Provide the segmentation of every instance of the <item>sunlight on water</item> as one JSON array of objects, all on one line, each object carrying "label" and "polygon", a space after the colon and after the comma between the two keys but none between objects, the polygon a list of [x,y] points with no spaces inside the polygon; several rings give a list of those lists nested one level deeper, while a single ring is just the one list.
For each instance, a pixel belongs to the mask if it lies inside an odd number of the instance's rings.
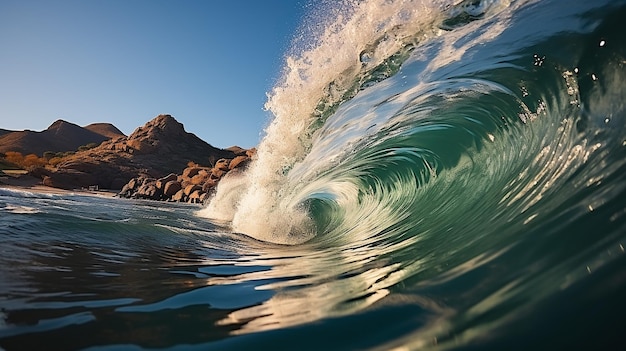
[{"label": "sunlight on water", "polygon": [[4,229],[0,259],[0,347],[10,350],[55,345],[62,349],[282,349],[447,349],[611,349],[622,343],[626,218],[626,113],[624,1],[571,2],[559,1],[370,1],[327,2],[314,10],[289,51],[282,80],[270,93],[266,107],[274,116],[248,172],[227,175],[207,207],[86,197],[73,194],[51,196],[0,189],[0,223]]}]

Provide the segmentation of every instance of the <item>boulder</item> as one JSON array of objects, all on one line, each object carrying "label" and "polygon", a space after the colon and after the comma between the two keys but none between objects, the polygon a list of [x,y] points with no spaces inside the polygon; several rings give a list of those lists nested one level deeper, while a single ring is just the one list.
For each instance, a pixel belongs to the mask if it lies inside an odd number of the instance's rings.
[{"label": "boulder", "polygon": [[150,184],[156,182],[156,180],[155,178],[147,177],[141,177],[140,180],[142,185],[145,185]]},{"label": "boulder", "polygon": [[207,180],[210,178],[211,174],[210,172],[206,170],[203,170],[198,173],[198,174],[194,176],[190,179],[190,183],[193,184],[201,185]]},{"label": "boulder", "polygon": [[197,190],[201,190],[202,188],[201,186],[194,184],[190,184],[183,189],[183,191],[186,196],[190,196],[190,194]]},{"label": "boulder", "polygon": [[182,175],[183,178],[190,179],[194,176],[198,174],[202,168],[200,167],[188,167],[184,169]]},{"label": "boulder", "polygon": [[166,198],[170,198],[176,194],[176,193],[182,189],[182,186],[180,182],[176,180],[171,180],[166,183],[163,189],[163,196]]},{"label": "boulder", "polygon": [[121,187],[121,191],[118,194],[118,196],[123,197],[129,198],[134,195],[137,191],[138,188],[143,185],[143,183],[144,179],[135,177],[133,178],[132,178],[125,184]]},{"label": "boulder", "polygon": [[186,196],[183,189],[182,189],[175,193],[171,198],[171,201],[178,202],[183,202],[186,200]]},{"label": "boulder", "polygon": [[188,202],[195,203],[201,203],[201,195],[205,193],[201,191],[201,189],[197,190],[195,190],[190,194],[188,198]]},{"label": "boulder", "polygon": [[178,176],[176,174],[172,173],[168,174],[170,175],[161,178],[156,181],[156,184],[157,188],[162,189],[164,189],[166,183],[170,182],[171,181],[176,180]]},{"label": "boulder", "polygon": [[251,159],[247,156],[237,156],[233,159],[232,159],[229,165],[229,170],[232,170],[236,168],[242,167],[246,167],[250,160]]},{"label": "boulder", "polygon": [[157,200],[161,198],[162,193],[161,189],[157,188],[156,181],[150,181],[152,182],[147,182],[140,186],[132,197],[139,198]]},{"label": "boulder", "polygon": [[226,174],[226,171],[217,168],[213,168],[211,174],[211,179],[219,180],[220,179]]},{"label": "boulder", "polygon": [[232,152],[237,156],[244,155],[245,155],[248,150],[242,148],[238,146],[233,146],[225,149]]},{"label": "boulder", "polygon": [[222,158],[222,159],[217,160],[213,168],[214,170],[216,169],[224,171],[228,171],[229,170],[229,166],[230,160],[228,159]]},{"label": "boulder", "polygon": [[[125,184],[122,188],[118,194],[119,198],[120,197],[130,198],[133,195],[134,191],[127,185],[129,184]],[[43,180],[43,184],[46,185],[46,178],[50,178],[46,176]]]},{"label": "boulder", "polygon": [[129,189],[134,191],[138,186],[140,182],[138,178],[131,178],[126,185],[128,188]]},{"label": "boulder", "polygon": [[212,189],[215,188],[218,182],[217,180],[213,179],[208,179],[202,186],[202,190],[206,192],[207,192]]}]

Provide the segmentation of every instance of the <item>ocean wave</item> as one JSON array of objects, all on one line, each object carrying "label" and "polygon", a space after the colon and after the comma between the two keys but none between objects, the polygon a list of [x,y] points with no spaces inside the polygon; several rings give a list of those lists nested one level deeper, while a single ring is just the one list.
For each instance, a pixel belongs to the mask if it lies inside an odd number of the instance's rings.
[{"label": "ocean wave", "polygon": [[[490,279],[491,295],[479,294],[456,312],[471,321],[493,312],[501,322],[517,316],[518,310],[503,307],[510,301],[527,298],[537,302],[585,278],[585,274],[615,262],[623,239],[626,150],[624,65],[626,61],[626,44],[618,36],[625,30],[620,19],[626,8],[624,2],[571,3],[524,1],[494,1],[447,3],[364,1],[340,17],[319,36],[316,45],[288,59],[284,80],[271,92],[267,107],[275,115],[259,148],[259,155],[247,173],[221,182],[216,196],[201,215],[229,222],[232,230],[272,243],[293,245],[306,264],[297,265],[305,277],[267,286],[279,290],[305,286],[295,293],[309,301],[319,297],[316,263],[328,269],[326,254],[339,256],[334,264],[350,280],[324,284],[353,291],[353,303],[342,312],[345,293],[336,304],[328,303],[321,314],[349,314],[382,300],[399,284],[420,290],[443,289],[466,275],[484,271],[491,273],[501,264],[513,275]],[[300,304],[287,294],[279,294],[261,306],[238,311],[223,323],[235,323],[255,315],[258,328],[280,322],[281,326],[314,320],[320,316],[258,317],[272,305]],[[290,275],[287,267],[277,267],[275,275]],[[358,32],[359,28],[374,29],[375,34]]]}]

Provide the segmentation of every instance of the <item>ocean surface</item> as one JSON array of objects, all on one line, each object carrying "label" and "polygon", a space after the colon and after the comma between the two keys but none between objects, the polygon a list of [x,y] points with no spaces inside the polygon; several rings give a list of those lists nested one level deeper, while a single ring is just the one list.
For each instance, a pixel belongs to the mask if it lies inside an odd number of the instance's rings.
[{"label": "ocean surface", "polygon": [[285,57],[285,68],[264,106],[271,114],[256,160],[244,174],[225,177],[208,206],[139,201],[74,193],[56,195],[0,188],[0,350],[624,350],[626,344],[626,0],[565,1],[368,1],[326,2],[311,8]]}]

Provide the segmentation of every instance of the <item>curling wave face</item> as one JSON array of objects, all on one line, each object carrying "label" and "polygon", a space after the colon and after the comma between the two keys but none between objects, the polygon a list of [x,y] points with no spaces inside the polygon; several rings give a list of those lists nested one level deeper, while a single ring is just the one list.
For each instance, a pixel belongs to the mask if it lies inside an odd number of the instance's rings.
[{"label": "curling wave face", "polygon": [[246,173],[226,175],[210,205],[196,216],[192,205],[118,201],[113,199],[0,191],[0,223],[5,230],[0,258],[0,348],[35,349],[51,344],[63,349],[187,348],[200,350],[293,348],[314,349],[609,349],[623,343],[626,260],[626,40],[626,1],[362,1],[343,2],[313,11],[287,57],[283,79],[268,96],[267,108],[274,116],[258,149],[258,156]]},{"label": "curling wave face", "polygon": [[[468,191],[485,204],[498,206],[497,212],[512,211],[510,216],[531,215],[529,208],[547,194],[561,190],[559,183],[572,182],[568,177],[614,142],[620,143],[621,135],[613,135],[610,140],[595,140],[602,129],[619,123],[624,110],[620,103],[623,48],[618,37],[611,40],[592,24],[581,25],[576,15],[605,5],[545,5],[529,2],[487,1],[480,2],[398,3],[369,1],[350,7],[317,38],[317,45],[289,58],[282,84],[275,88],[266,106],[275,116],[259,149],[258,159],[246,176],[225,181],[204,215],[233,223],[233,229],[263,240],[281,243],[300,243],[316,237],[357,239],[380,234],[390,226],[416,228],[415,222],[437,214],[440,204],[425,201],[431,191],[454,205],[459,214],[478,209],[470,202],[462,206]],[[603,170],[597,169],[598,175],[584,175],[593,178],[602,177]],[[450,195],[441,196],[443,186]],[[556,11],[560,21],[553,20]]]},{"label": "curling wave face", "polygon": [[[337,269],[350,277],[354,299],[347,308],[344,301],[326,305],[330,315],[366,307],[383,298],[399,283],[419,289],[440,288],[469,272],[493,273],[494,262],[511,268],[507,276],[489,279],[490,292],[467,302],[466,323],[518,299],[541,300],[616,258],[611,252],[623,250],[624,206],[622,199],[626,183],[625,81],[626,43],[618,35],[626,31],[620,19],[626,8],[625,2],[576,3],[521,1],[408,2],[364,1],[350,9],[319,36],[315,46],[288,58],[284,79],[271,94],[267,106],[275,115],[259,148],[259,157],[246,175],[221,183],[217,195],[203,215],[231,222],[232,229],[260,240],[283,244],[303,244],[297,251],[312,266],[306,283],[318,282],[315,261],[326,254],[340,257]],[[503,308],[495,319],[507,320],[521,311]],[[305,283],[297,280],[270,287],[284,289]],[[445,308],[432,302],[425,304],[445,315]],[[316,319],[298,316],[296,324]],[[554,253],[554,244],[569,242]],[[588,235],[593,228],[602,233],[597,237]],[[344,281],[328,284],[340,289]],[[311,287],[309,297],[320,295]]]}]

